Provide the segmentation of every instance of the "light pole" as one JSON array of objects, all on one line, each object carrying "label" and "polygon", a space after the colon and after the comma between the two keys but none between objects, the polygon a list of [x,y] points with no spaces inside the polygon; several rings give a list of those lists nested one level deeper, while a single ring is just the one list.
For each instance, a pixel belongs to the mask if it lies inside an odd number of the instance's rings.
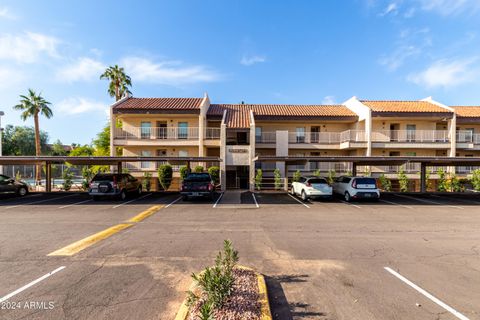
[{"label": "light pole", "polygon": [[[2,111],[0,111],[0,158],[3,155],[2,150],[2,141],[3,129],[1,125],[1,117],[4,116],[4,112]],[[3,165],[0,165],[0,174],[3,174]]]}]

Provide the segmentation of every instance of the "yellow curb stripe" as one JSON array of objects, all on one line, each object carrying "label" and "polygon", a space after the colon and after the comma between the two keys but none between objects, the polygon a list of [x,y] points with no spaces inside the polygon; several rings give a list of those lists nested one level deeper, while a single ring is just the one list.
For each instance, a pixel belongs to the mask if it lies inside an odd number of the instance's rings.
[{"label": "yellow curb stripe", "polygon": [[261,312],[260,319],[263,320],[271,320],[272,318],[269,302],[266,284],[265,280],[263,275],[259,274],[257,274],[258,282],[258,292],[259,296],[258,301],[260,303],[261,307]]},{"label": "yellow curb stripe", "polygon": [[125,222],[132,223],[136,223],[140,222],[148,217],[152,215],[165,206],[162,205],[156,205],[144,211],[128,220]]},{"label": "yellow curb stripe", "polygon": [[123,230],[132,226],[134,224],[123,223],[125,224],[119,224],[99,232],[95,234],[73,243],[65,247],[48,254],[48,256],[71,256],[98,242],[107,238]]}]

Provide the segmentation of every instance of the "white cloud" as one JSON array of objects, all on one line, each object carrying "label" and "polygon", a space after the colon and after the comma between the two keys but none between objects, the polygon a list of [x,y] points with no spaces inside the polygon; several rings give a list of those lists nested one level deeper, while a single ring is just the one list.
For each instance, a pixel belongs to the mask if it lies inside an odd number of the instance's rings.
[{"label": "white cloud", "polygon": [[423,10],[437,12],[445,16],[449,15],[456,14],[467,11],[472,12],[477,12],[480,8],[480,1],[476,0],[416,0],[420,5]]},{"label": "white cloud", "polygon": [[156,62],[146,58],[133,56],[122,59],[120,64],[125,68],[125,72],[132,77],[132,82],[145,82],[169,85],[178,85],[190,83],[207,82],[215,81],[220,79],[221,75],[207,67],[202,65],[185,66],[182,61],[160,61]]},{"label": "white cloud", "polygon": [[18,35],[6,34],[0,37],[0,59],[14,60],[19,63],[33,63],[37,61],[43,53],[51,57],[58,57],[57,48],[59,40],[53,37],[38,33],[26,32],[23,34]]},{"label": "white cloud", "polygon": [[96,101],[85,98],[79,97],[75,97],[73,98],[69,98],[65,99],[54,105],[54,110],[66,115],[75,115],[93,112],[103,112],[109,115],[109,109],[107,104],[99,101]]},{"label": "white cloud", "polygon": [[4,7],[0,7],[0,18],[3,18],[11,20],[16,20],[17,17],[8,9],[10,8]]},{"label": "white cloud", "polygon": [[428,88],[442,87],[446,88],[456,86],[465,83],[473,81],[479,73],[479,70],[474,68],[474,63],[479,59],[475,58],[469,58],[471,59],[447,60],[438,60],[433,63],[423,71],[409,75],[407,79],[412,82],[418,85],[424,86]]},{"label": "white cloud", "polygon": [[325,96],[323,100],[322,99],[322,104],[325,105],[334,105],[336,104],[335,97],[330,95],[331,96]]},{"label": "white cloud", "polygon": [[404,64],[407,59],[420,54],[423,51],[419,48],[412,45],[408,46],[401,46],[396,49],[393,53],[388,56],[382,57],[379,61],[380,64],[384,66],[390,71],[395,71]]},{"label": "white cloud", "polygon": [[0,89],[5,88],[9,88],[22,82],[25,78],[25,76],[22,71],[8,67],[2,66],[0,66]]},{"label": "white cloud", "polygon": [[59,70],[56,75],[57,79],[63,81],[69,82],[98,80],[101,74],[105,69],[105,65],[99,61],[86,57],[81,57],[76,61],[72,64],[66,66]]},{"label": "white cloud", "polygon": [[392,2],[387,6],[381,15],[381,16],[385,16],[391,14],[396,15],[398,12],[398,4],[394,2]]},{"label": "white cloud", "polygon": [[244,55],[240,61],[241,64],[245,66],[250,66],[257,63],[262,63],[266,61],[266,57],[265,56],[255,55],[250,56]]}]

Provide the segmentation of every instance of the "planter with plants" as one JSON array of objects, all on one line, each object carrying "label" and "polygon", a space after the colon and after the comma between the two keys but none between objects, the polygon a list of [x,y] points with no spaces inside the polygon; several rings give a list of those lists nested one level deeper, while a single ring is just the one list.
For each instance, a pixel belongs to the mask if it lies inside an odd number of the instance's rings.
[{"label": "planter with plants", "polygon": [[251,269],[237,265],[238,259],[238,253],[233,247],[231,241],[225,240],[223,251],[218,253],[215,261],[215,265],[207,268],[198,274],[192,274],[193,282],[185,300],[182,304],[179,311],[176,316],[175,320],[204,320],[227,319],[240,319],[265,320],[272,319],[268,299],[264,277]]}]

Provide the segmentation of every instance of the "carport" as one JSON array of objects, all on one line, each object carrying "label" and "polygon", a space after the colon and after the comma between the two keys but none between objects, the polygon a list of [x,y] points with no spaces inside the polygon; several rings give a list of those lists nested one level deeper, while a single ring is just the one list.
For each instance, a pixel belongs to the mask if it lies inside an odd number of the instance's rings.
[{"label": "carport", "polygon": [[68,163],[74,165],[105,165],[116,166],[116,171],[122,173],[123,163],[128,162],[166,162],[175,165],[186,165],[189,169],[192,162],[215,162],[220,163],[221,159],[218,157],[161,157],[157,156],[147,157],[137,157],[133,156],[119,157],[103,156],[105,157],[89,157],[49,156],[2,156],[0,159],[0,165],[45,165],[46,183],[46,192],[52,192],[52,172],[51,168],[52,164],[63,164]]},{"label": "carport", "polygon": [[308,162],[350,162],[352,165],[352,175],[357,175],[357,166],[392,165],[402,165],[410,163],[420,163],[420,188],[421,192],[426,192],[426,168],[429,166],[445,166],[449,167],[466,166],[480,166],[480,158],[476,157],[419,157],[415,156],[409,157],[402,157],[350,156],[324,157],[316,156],[297,157],[282,156],[258,156],[253,160],[256,162],[281,162],[285,163],[284,168],[284,177],[287,177],[287,164],[294,165],[302,165]]}]

